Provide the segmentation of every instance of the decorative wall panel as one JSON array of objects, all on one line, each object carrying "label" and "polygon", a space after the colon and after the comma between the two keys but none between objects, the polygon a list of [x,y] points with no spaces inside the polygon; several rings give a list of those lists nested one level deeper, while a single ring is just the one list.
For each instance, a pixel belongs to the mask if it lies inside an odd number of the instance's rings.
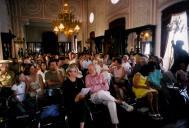
[{"label": "decorative wall panel", "polygon": [[[96,25],[97,19],[98,18],[100,14],[98,14],[96,8],[97,8],[96,4],[96,0],[88,0],[88,6],[87,4],[88,8],[87,11],[88,9],[88,13],[86,13],[87,15],[87,21],[88,31],[87,35],[88,39],[89,37],[90,32],[95,31],[96,33],[96,27],[97,29]],[[89,22],[89,15],[92,11],[94,14],[94,20],[92,24],[90,23]],[[100,4],[98,4],[98,7],[100,11],[101,9]],[[103,21],[101,20],[101,22],[105,22]]]},{"label": "decorative wall panel", "polygon": [[166,7],[176,3],[178,2],[185,1],[187,0],[158,0],[158,2],[157,4],[158,8],[162,8],[160,9],[165,8],[166,8]]},{"label": "decorative wall panel", "polygon": [[[129,9],[128,8],[124,8],[126,9],[123,9],[119,11],[115,12],[110,15],[107,15],[106,17],[107,25],[112,21],[119,18],[123,17],[127,18],[125,17],[129,18],[127,17],[129,13]],[[127,20],[129,19],[126,19],[126,27],[127,25]]]},{"label": "decorative wall panel", "polygon": [[60,7],[63,7],[63,5],[61,1],[62,0],[44,0],[44,17],[47,18],[56,18],[57,16],[58,11],[62,8]]},{"label": "decorative wall panel", "polygon": [[43,15],[42,16],[43,12],[43,0],[21,0],[19,1],[20,5],[20,10],[21,16],[30,17],[42,17]]},{"label": "decorative wall panel", "polygon": [[162,7],[161,6],[166,4],[167,3],[171,1],[176,1],[174,0],[158,0],[158,7]]},{"label": "decorative wall panel", "polygon": [[121,0],[116,4],[115,5],[110,2],[112,1],[108,0],[108,15],[115,14],[116,12],[120,12],[119,11],[129,7],[129,0]]},{"label": "decorative wall panel", "polygon": [[107,3],[108,7],[107,5],[106,19],[108,23],[116,19],[116,18],[125,17],[126,17],[126,14],[127,16],[129,12],[128,8],[129,10],[129,0],[121,0],[116,4],[115,5],[110,2],[110,0],[107,1],[108,5]]},{"label": "decorative wall panel", "polygon": [[95,23],[96,29],[96,33],[95,31],[96,35],[97,36],[103,36],[104,34],[104,32],[106,28],[105,29],[106,21],[105,19],[106,15],[105,17],[106,13],[105,12],[106,4],[105,0],[98,1],[98,0],[96,1],[96,5],[100,5],[96,7],[96,20],[95,18],[96,22],[96,25]]},{"label": "decorative wall panel", "polygon": [[[58,12],[63,6],[63,0],[21,0],[19,1],[20,11],[20,17],[24,18],[33,19],[52,19],[57,17]],[[81,16],[82,10],[81,5],[82,7],[82,1],[80,0],[70,0],[68,1],[71,6],[72,7],[73,7],[74,14],[76,15],[78,19],[82,20]]]},{"label": "decorative wall panel", "polygon": [[70,0],[67,2],[69,2],[72,8],[76,19],[80,20],[81,22],[82,20],[82,1],[80,0]]},{"label": "decorative wall panel", "polygon": [[133,13],[129,15],[132,15],[133,21],[133,27],[143,26],[144,25],[149,24],[150,18],[150,11],[153,11],[149,9],[151,8],[151,4],[152,0],[134,0],[133,6],[134,10],[133,8]]}]

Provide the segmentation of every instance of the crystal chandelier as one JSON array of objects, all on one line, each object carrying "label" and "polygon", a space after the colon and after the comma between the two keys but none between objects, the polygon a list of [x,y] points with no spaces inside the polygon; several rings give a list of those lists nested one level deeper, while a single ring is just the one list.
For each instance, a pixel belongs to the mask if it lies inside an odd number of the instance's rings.
[{"label": "crystal chandelier", "polygon": [[75,17],[73,13],[73,12],[68,4],[69,3],[65,3],[63,7],[58,14],[58,15],[57,19],[53,20],[53,24],[52,22],[54,28],[54,32],[57,33],[64,33],[64,34],[67,38],[71,38],[73,34],[77,34],[78,33],[80,29],[81,23],[79,20],[75,19]]}]

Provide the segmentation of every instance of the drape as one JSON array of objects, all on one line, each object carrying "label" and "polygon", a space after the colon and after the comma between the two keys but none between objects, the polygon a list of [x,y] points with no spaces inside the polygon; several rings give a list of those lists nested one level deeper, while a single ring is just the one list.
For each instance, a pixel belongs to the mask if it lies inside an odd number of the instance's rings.
[{"label": "drape", "polygon": [[[182,13],[180,12],[186,11],[188,16],[189,14],[189,1],[187,0],[185,1],[183,1],[170,6],[166,8],[162,11],[161,24],[161,47],[160,56],[163,57],[164,57],[165,52],[167,43],[167,41],[168,37],[167,39],[168,34],[167,25],[170,23],[172,15],[173,14]],[[188,17],[188,27],[189,25],[189,15]]]},{"label": "drape", "polygon": [[183,49],[187,51],[188,53],[188,35],[187,18],[187,14],[185,10],[185,12],[179,13],[172,15],[171,20],[172,21],[168,24],[167,28],[168,26],[169,33],[168,31],[167,42],[165,48],[166,48],[165,53],[163,58],[164,66],[165,69],[168,70],[170,69],[172,65],[174,60],[173,59],[173,55],[172,40],[174,44],[177,40],[181,40],[184,41]]}]

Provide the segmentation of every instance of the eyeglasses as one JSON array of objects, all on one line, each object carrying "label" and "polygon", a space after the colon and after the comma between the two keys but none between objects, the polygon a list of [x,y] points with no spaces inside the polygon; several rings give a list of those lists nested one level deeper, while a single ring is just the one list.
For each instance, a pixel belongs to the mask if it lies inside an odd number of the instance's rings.
[{"label": "eyeglasses", "polygon": [[69,72],[77,72],[77,70],[69,70]]}]

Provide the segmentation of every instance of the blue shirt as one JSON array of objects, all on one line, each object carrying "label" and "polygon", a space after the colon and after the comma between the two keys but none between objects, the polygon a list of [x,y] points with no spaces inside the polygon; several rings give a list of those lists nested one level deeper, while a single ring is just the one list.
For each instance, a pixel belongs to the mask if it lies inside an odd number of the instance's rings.
[{"label": "blue shirt", "polygon": [[154,71],[149,73],[148,78],[148,80],[152,83],[154,83],[152,84],[158,87],[159,87],[161,86],[160,82],[162,78],[162,74],[160,70],[156,69]]}]

